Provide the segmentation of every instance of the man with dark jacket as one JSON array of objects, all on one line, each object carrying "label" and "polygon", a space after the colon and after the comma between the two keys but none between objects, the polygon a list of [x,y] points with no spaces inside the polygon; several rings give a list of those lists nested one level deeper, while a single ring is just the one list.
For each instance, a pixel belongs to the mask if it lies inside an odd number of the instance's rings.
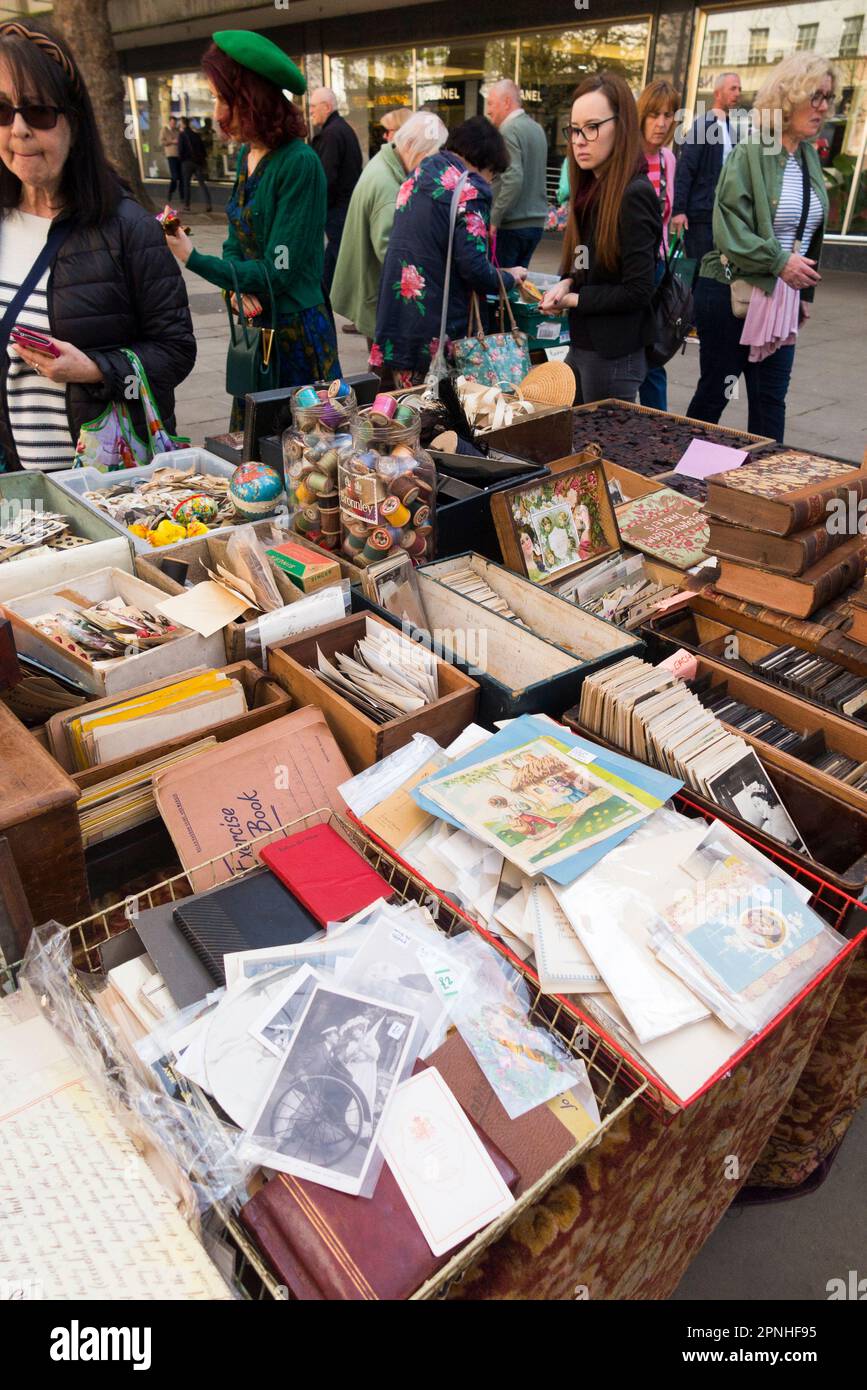
[{"label": "man with dark jacket", "polygon": [[206,199],[206,212],[212,212],[212,204],[210,192],[204,177],[207,164],[207,152],[201,136],[192,126],[186,117],[182,117],[180,121],[181,128],[178,143],[178,152],[181,164],[183,208],[186,212],[190,210],[192,177],[195,175]]},{"label": "man with dark jacket", "polygon": [[323,164],[327,182],[326,246],[323,281],[326,291],[330,293],[344,225],[352,193],[361,173],[362,155],[358,138],[350,125],[337,111],[337,99],[332,89],[323,87],[314,90],[310,97],[310,112],[313,125],[318,131],[311,144]]},{"label": "man with dark jacket", "polygon": [[737,131],[729,114],[737,107],[741,93],[741,82],[737,73],[727,72],[716,77],[713,92],[713,108],[695,118],[686,136],[677,162],[672,215],[669,226],[670,238],[683,227],[687,255],[699,261],[713,246],[712,218],[716,187],[725,161],[737,140]]}]

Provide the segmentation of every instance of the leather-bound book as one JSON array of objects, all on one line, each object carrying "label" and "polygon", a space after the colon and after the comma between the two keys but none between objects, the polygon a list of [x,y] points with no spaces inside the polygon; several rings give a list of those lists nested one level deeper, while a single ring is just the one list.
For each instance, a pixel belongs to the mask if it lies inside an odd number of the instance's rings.
[{"label": "leather-bound book", "polygon": [[766,531],[782,536],[824,523],[830,517],[828,503],[843,502],[846,509],[845,516],[835,522],[849,536],[854,536],[857,525],[858,503],[867,496],[867,471],[855,468],[847,470],[843,464],[804,452],[782,450],[708,479],[706,510],[708,515],[759,531]]},{"label": "leather-bound book", "polygon": [[[277,1174],[244,1205],[239,1214],[282,1283],[301,1301],[406,1300],[453,1257],[457,1248],[438,1258],[433,1255],[386,1162],[371,1198],[351,1196],[291,1175]],[[518,1181],[518,1173],[483,1132],[481,1138],[506,1185],[513,1191]]]},{"label": "leather-bound book", "polygon": [[865,539],[857,535],[797,578],[768,573],[752,566],[722,559],[716,587],[719,592],[801,618],[807,618],[832,599],[860,581],[865,574]]},{"label": "leather-bound book", "polygon": [[801,576],[828,554],[836,550],[850,538],[844,530],[836,534],[823,524],[794,533],[788,537],[781,537],[710,518],[708,551],[721,558],[756,566],[764,570],[794,577]]}]

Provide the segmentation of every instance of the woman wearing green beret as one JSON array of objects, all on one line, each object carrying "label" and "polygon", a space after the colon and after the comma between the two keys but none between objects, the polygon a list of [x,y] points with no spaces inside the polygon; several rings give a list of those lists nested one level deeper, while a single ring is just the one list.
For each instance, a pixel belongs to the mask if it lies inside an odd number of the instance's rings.
[{"label": "woman wearing green beret", "polygon": [[[245,314],[256,324],[259,315],[268,327],[269,283],[274,295],[277,316],[274,349],[280,352],[280,386],[302,385],[340,375],[335,328],[322,297],[326,184],[320,159],[305,142],[306,130],[300,110],[283,94],[287,90],[302,95],[307,84],[295,64],[271,40],[247,31],[218,31],[201,64],[215,99],[214,121],[224,138],[241,141],[235,184],[226,208],[230,226],[220,257],[201,254],[181,229],[166,238],[177,259],[208,281],[231,293],[237,280]],[[235,397],[230,429],[243,427],[244,401]]]}]

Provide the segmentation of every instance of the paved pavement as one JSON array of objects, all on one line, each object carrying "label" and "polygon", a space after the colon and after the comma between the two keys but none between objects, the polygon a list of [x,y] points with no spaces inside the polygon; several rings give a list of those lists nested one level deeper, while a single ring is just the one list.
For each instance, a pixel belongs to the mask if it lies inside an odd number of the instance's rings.
[{"label": "paved pavement", "polygon": [[[867,445],[867,329],[867,275],[848,272],[827,272],[818,291],[811,320],[801,334],[788,399],[787,443],[860,462]],[[228,426],[229,406],[224,387],[224,360],[228,326],[220,293],[205,281],[185,270],[198,344],[198,365],[177,392],[179,429],[199,444],[206,434],[223,432]],[[683,414],[693,392],[698,373],[697,346],[691,346],[669,366],[669,408]],[[224,234],[224,217],[217,212],[210,217],[193,214],[195,244],[205,253],[218,253]],[[339,333],[340,362],[344,372],[363,371],[366,366],[366,344],[362,338]],[[545,238],[532,263],[540,271],[555,271],[560,243]],[[746,394],[730,403],[721,422],[734,428],[746,428]]]}]

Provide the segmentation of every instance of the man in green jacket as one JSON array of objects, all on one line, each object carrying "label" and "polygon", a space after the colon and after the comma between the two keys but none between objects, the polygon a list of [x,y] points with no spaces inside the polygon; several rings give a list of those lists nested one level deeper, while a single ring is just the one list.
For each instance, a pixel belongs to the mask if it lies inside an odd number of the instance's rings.
[{"label": "man in green jacket", "polygon": [[413,114],[367,164],[352,194],[331,290],[331,303],[335,312],[349,319],[371,344],[375,333],[380,277],[395,214],[395,203],[400,186],[425,157],[443,146],[448,134],[445,124],[433,112],[421,111]]},{"label": "man in green jacket", "polygon": [[495,180],[492,213],[492,228],[497,233],[496,246],[497,261],[502,266],[528,266],[541,237],[548,211],[546,188],[548,145],[544,130],[522,109],[520,88],[511,79],[501,79],[490,88],[486,100],[486,115],[498,128],[507,146],[510,158],[509,168]]}]

